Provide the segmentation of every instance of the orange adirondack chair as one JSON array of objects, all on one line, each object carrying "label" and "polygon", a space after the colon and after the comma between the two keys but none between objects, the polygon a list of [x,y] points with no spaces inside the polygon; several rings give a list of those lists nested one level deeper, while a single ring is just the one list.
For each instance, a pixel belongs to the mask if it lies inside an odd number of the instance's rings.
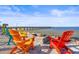
[{"label": "orange adirondack chair", "polygon": [[[55,39],[50,36],[48,37],[50,41],[50,48],[54,47],[59,54],[65,53],[66,54],[71,54],[72,52],[72,50],[68,48],[65,44],[65,43],[70,41],[71,36],[73,35],[74,31],[66,31],[64,32],[63,32],[62,36],[57,39]],[[64,51],[65,51],[65,52],[64,53]]]},{"label": "orange adirondack chair", "polygon": [[16,46],[12,49],[10,53],[12,54],[13,53],[18,49],[19,49],[24,53],[28,53],[30,48],[33,47],[34,49],[33,40],[34,42],[34,38],[32,38],[28,40],[23,40],[18,31],[14,30],[9,30],[9,31],[13,38],[14,43],[15,41]]}]

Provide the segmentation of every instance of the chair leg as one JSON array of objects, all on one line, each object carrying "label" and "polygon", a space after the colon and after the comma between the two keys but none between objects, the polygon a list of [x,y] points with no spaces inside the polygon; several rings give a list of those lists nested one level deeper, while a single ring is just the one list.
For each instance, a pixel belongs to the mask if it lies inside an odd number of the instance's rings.
[{"label": "chair leg", "polygon": [[13,52],[16,51],[17,47],[15,47],[11,50],[10,54],[11,54],[15,53]]},{"label": "chair leg", "polygon": [[10,43],[12,39],[13,38],[9,37],[8,45],[10,45]]},{"label": "chair leg", "polygon": [[52,49],[53,47],[51,43],[50,44],[49,48]]},{"label": "chair leg", "polygon": [[34,49],[34,44],[32,42],[31,48]]},{"label": "chair leg", "polygon": [[67,53],[72,54],[73,52],[71,49],[65,46],[65,48],[67,51]]},{"label": "chair leg", "polygon": [[21,49],[24,55],[25,54],[29,53],[30,46],[27,46],[25,45],[21,47]]}]

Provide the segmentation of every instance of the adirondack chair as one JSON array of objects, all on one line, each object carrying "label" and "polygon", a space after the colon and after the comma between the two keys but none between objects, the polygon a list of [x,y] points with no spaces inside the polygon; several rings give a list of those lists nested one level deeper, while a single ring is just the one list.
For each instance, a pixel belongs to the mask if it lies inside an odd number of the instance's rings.
[{"label": "adirondack chair", "polygon": [[0,25],[0,36],[2,33],[2,27]]},{"label": "adirondack chair", "polygon": [[34,47],[33,44],[33,38],[29,39],[29,41],[26,37],[26,40],[23,40],[19,33],[15,30],[9,30],[9,31],[13,38],[14,43],[15,41],[16,46],[12,49],[10,53],[11,53],[11,54],[16,52],[17,49],[19,49],[24,53],[28,53],[30,48],[33,47]]},{"label": "adirondack chair", "polygon": [[[51,36],[48,37],[50,42],[50,48],[53,48],[54,47],[58,53],[62,54],[61,53],[65,53],[65,54],[68,53],[68,54],[71,54],[72,53],[72,50],[68,48],[68,47],[65,45],[66,42],[69,42],[72,35],[73,35],[74,31],[65,31],[65,32],[63,32],[62,36],[57,39],[52,38]],[[62,51],[64,51],[62,52]],[[65,51],[65,52],[64,52]]]},{"label": "adirondack chair", "polygon": [[2,27],[2,34],[5,35],[6,33],[6,26],[8,26],[8,24],[3,24]]},{"label": "adirondack chair", "polygon": [[[6,35],[9,36],[8,44],[6,45],[10,45],[12,39],[12,35],[10,35],[9,30],[9,29],[10,28],[6,27]],[[13,44],[15,44],[14,41]]]}]

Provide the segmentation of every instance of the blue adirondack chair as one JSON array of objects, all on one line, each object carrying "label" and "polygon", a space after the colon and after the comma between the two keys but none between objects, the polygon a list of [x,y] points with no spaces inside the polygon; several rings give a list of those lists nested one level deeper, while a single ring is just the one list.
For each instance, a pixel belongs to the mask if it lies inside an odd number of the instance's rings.
[{"label": "blue adirondack chair", "polygon": [[[6,27],[6,35],[9,36],[8,44],[9,46],[12,40],[12,36],[10,35],[8,27]],[[14,41],[13,43],[15,44]]]}]

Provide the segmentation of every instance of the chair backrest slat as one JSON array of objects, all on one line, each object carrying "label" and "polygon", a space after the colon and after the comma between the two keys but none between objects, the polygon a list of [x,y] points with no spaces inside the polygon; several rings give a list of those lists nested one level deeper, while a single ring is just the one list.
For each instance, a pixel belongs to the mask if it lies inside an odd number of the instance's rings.
[{"label": "chair backrest slat", "polygon": [[13,38],[13,40],[18,41],[22,40],[21,39],[21,37],[18,31],[14,30],[10,29],[12,30],[9,30],[9,31]]},{"label": "chair backrest slat", "polygon": [[61,39],[62,41],[66,41],[70,40],[71,36],[73,35],[74,31],[66,31],[64,32],[63,33]]}]

